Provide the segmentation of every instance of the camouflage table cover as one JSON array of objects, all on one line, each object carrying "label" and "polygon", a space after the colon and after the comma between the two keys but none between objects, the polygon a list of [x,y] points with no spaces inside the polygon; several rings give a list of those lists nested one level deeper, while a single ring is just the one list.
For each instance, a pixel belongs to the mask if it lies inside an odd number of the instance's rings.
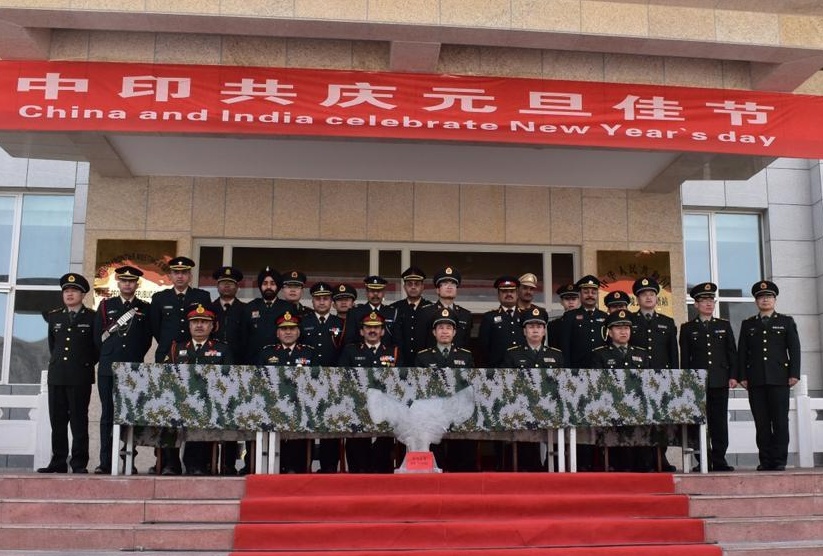
[{"label": "camouflage table cover", "polygon": [[[705,370],[453,369],[297,367],[269,367],[119,363],[115,367],[115,423],[158,429],[164,427],[187,431],[189,440],[202,436],[193,431],[208,431],[208,438],[250,438],[255,431],[279,431],[286,437],[331,437],[390,434],[385,424],[372,424],[366,406],[366,389],[374,387],[408,404],[415,399],[449,396],[468,386],[473,386],[476,409],[473,418],[458,426],[453,426],[447,437],[544,440],[546,430],[564,427],[584,428],[579,432],[579,443],[620,444],[654,444],[649,435],[676,438],[682,424],[705,424]],[[587,427],[607,428],[609,433],[586,431]],[[660,425],[651,428],[632,425]]]}]

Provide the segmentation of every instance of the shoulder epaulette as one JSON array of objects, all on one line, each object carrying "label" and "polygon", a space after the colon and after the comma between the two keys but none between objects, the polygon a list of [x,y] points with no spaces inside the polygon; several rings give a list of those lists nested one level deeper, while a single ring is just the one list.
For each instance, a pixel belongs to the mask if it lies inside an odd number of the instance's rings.
[{"label": "shoulder epaulette", "polygon": [[596,351],[608,348],[609,347],[611,347],[611,345],[603,345],[605,346],[600,346],[596,348],[593,350],[591,351]]},{"label": "shoulder epaulette", "polygon": [[48,315],[58,313],[63,311],[63,307],[59,307],[50,310],[45,313]]},{"label": "shoulder epaulette", "polygon": [[508,348],[507,351],[511,351],[519,349],[522,346],[512,346]]},{"label": "shoulder epaulette", "polygon": [[455,348],[455,351],[463,352],[467,353],[471,353],[471,351],[467,349],[463,348]]}]

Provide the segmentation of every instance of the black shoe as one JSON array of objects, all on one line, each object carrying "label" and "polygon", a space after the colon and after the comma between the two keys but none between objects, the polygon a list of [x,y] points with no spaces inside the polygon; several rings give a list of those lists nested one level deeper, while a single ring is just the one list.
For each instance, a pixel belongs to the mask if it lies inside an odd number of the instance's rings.
[{"label": "black shoe", "polygon": [[172,476],[181,475],[181,471],[170,467],[164,467],[161,471],[160,475],[167,476]]},{"label": "black shoe", "polygon": [[661,472],[674,472],[676,471],[676,467],[666,462],[662,462],[664,463],[661,466]]},{"label": "black shoe", "polygon": [[713,465],[711,468],[712,471],[723,472],[730,472],[735,470],[735,468],[734,467],[727,464],[721,464],[717,465]]},{"label": "black shoe", "polygon": [[72,470],[72,473],[77,474],[88,474],[88,472],[87,468],[78,468]]},{"label": "black shoe", "polygon": [[48,466],[36,469],[38,473],[68,473],[68,467],[61,467],[49,465]]},{"label": "black shoe", "polygon": [[775,467],[769,465],[761,464],[757,466],[756,470],[759,471],[771,471],[775,470]]},{"label": "black shoe", "polygon": [[111,474],[111,470],[102,466],[99,466],[94,469],[93,473],[97,475],[107,474]]},{"label": "black shoe", "polygon": [[196,476],[204,476],[207,474],[205,470],[201,468],[192,468],[188,473],[189,475]]},{"label": "black shoe", "polygon": [[776,465],[772,467],[772,470],[777,471],[785,471],[786,467],[785,465]]}]

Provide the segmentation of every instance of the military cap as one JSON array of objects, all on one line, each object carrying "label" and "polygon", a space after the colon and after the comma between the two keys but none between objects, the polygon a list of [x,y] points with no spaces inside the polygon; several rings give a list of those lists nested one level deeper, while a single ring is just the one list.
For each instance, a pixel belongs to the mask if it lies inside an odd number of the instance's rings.
[{"label": "military cap", "polygon": [[434,274],[433,280],[434,286],[438,286],[441,282],[446,281],[454,281],[458,286],[461,284],[462,280],[460,272],[452,267],[446,267]]},{"label": "military cap", "polygon": [[575,284],[575,286],[578,290],[582,288],[595,288],[599,289],[601,285],[600,280],[596,277],[592,275],[586,275],[579,279]]},{"label": "military cap", "polygon": [[634,282],[632,288],[634,295],[637,295],[642,292],[647,291],[653,291],[656,293],[660,293],[660,288],[659,283],[655,279],[648,277],[643,278],[639,279]]},{"label": "military cap", "polygon": [[277,319],[276,324],[278,328],[285,327],[294,327],[299,326],[300,317],[296,315],[292,315],[290,311],[287,311]]},{"label": "military cap", "polygon": [[623,304],[627,306],[631,303],[631,299],[626,292],[619,290],[615,291],[611,292],[604,297],[604,302],[607,307],[609,306]]},{"label": "military cap", "polygon": [[689,292],[691,297],[695,300],[702,298],[715,298],[718,287],[717,285],[711,282],[705,282],[695,285]]},{"label": "military cap", "polygon": [[372,311],[364,316],[361,322],[361,326],[383,326],[385,320],[383,316],[376,312]]},{"label": "military cap", "polygon": [[516,277],[504,275],[496,279],[494,283],[494,288],[499,290],[516,289],[520,284],[519,280]]},{"label": "military cap", "polygon": [[575,284],[570,283],[559,286],[555,292],[560,298],[573,297],[579,297],[580,293]]},{"label": "military cap", "polygon": [[196,307],[187,314],[188,321],[195,320],[206,320],[213,321],[215,318],[215,313],[204,307],[200,303]]},{"label": "military cap", "polygon": [[281,285],[281,277],[278,271],[269,266],[267,266],[259,272],[257,278],[258,288],[265,278],[269,277],[273,278],[279,288]]},{"label": "military cap", "polygon": [[756,298],[759,296],[769,294],[776,296],[779,295],[779,289],[777,285],[773,282],[767,280],[763,280],[754,284],[751,289],[752,295]]},{"label": "military cap", "polygon": [[83,293],[87,293],[89,291],[90,287],[88,280],[80,274],[74,273],[67,273],[61,277],[59,281],[61,289],[65,290],[67,288],[74,288],[79,290]]},{"label": "military cap", "polygon": [[195,262],[191,259],[187,257],[182,256],[178,256],[169,261],[168,266],[172,270],[190,270],[195,266]]},{"label": "military cap", "polygon": [[401,277],[404,282],[410,280],[417,280],[421,281],[425,280],[426,276],[424,272],[419,267],[411,266],[401,273]]},{"label": "military cap", "polygon": [[238,283],[243,280],[243,275],[241,271],[235,267],[229,266],[222,266],[213,272],[212,276],[217,282],[224,281],[230,281],[236,283]]},{"label": "military cap", "polygon": [[320,281],[322,282],[317,282],[310,287],[310,294],[315,297],[320,296],[328,296],[332,295],[332,288],[330,284]]},{"label": "military cap", "polygon": [[302,272],[294,270],[285,272],[281,276],[281,285],[299,286],[303,287],[307,280],[307,276]]},{"label": "military cap", "polygon": [[386,279],[380,276],[374,275],[365,277],[363,281],[367,289],[374,290],[381,290],[385,288],[388,283]]},{"label": "military cap", "polygon": [[531,287],[536,288],[538,280],[535,274],[531,273],[525,273],[518,278],[519,283],[522,285]]},{"label": "military cap", "polygon": [[524,328],[528,323],[537,323],[545,325],[547,324],[547,320],[548,314],[536,307],[524,314],[524,315],[521,319],[521,324]]},{"label": "military cap", "polygon": [[631,313],[626,310],[620,310],[609,314],[605,320],[605,327],[608,328],[619,325],[626,325],[631,326],[632,324]]},{"label": "military cap", "polygon": [[445,307],[439,311],[435,317],[432,322],[432,326],[433,330],[439,323],[448,323],[457,328],[457,316],[454,310]]},{"label": "military cap", "polygon": [[118,280],[134,281],[138,280],[142,275],[143,277],[143,272],[137,268],[129,265],[125,265],[115,269],[115,278]]},{"label": "military cap", "polygon": [[343,299],[347,297],[353,300],[357,300],[357,293],[356,289],[352,286],[348,284],[340,284],[334,288],[334,292],[332,295],[333,300]]}]

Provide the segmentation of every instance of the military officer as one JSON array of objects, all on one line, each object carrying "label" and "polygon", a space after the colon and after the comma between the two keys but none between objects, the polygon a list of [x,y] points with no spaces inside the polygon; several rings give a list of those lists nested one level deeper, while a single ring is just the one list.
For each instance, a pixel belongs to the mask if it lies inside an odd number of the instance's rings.
[{"label": "military officer", "polygon": [[751,291],[758,309],[758,314],[742,321],[738,346],[739,383],[748,390],[749,401],[755,424],[760,464],[757,469],[763,471],[784,470],[787,462],[789,435],[789,423],[788,418],[790,389],[800,380],[800,358],[801,350],[796,324],[793,317],[775,312],[775,302],[780,290],[774,282],[763,280],[753,285]]},{"label": "military officer", "polygon": [[603,336],[603,328],[607,314],[597,308],[598,302],[598,292],[601,284],[599,279],[592,275],[586,275],[577,281],[575,285],[580,294],[581,307],[568,311],[563,315],[562,334],[563,347],[561,349],[565,361],[570,368],[586,368],[592,350],[605,344]]},{"label": "military officer", "polygon": [[[462,281],[461,273],[453,267],[447,267],[438,271],[432,278],[437,292],[438,298],[436,302],[421,309],[420,322],[425,325],[423,329],[432,330],[432,323],[444,308],[449,308],[455,312],[457,324],[457,328],[454,343],[457,347],[467,348],[472,324],[472,317],[471,312],[455,303],[459,287]],[[433,335],[427,338],[426,343],[427,347],[433,347],[436,342]]]},{"label": "military officer", "polygon": [[295,270],[285,272],[281,276],[281,281],[282,285],[280,294],[282,299],[293,306],[291,313],[301,317],[312,311],[301,303],[301,299],[307,278],[305,273]]},{"label": "military officer", "polygon": [[616,290],[611,292],[604,297],[604,303],[609,314],[622,310],[626,311],[631,301],[630,296],[625,292],[621,290]]},{"label": "military officer", "polygon": [[737,386],[737,352],[733,330],[729,321],[714,317],[715,297],[718,288],[716,284],[707,282],[695,285],[689,292],[699,315],[681,326],[679,340],[681,369],[707,369],[707,421],[710,440],[709,469],[715,471],[732,471],[735,469],[727,463],[725,456],[728,445],[728,405],[729,389]]},{"label": "military officer", "polygon": [[242,315],[246,304],[237,298],[238,288],[244,277],[243,273],[238,268],[230,266],[222,266],[214,271],[212,275],[217,283],[218,297],[209,308],[215,315],[215,330],[213,334],[214,339],[226,344],[231,348],[233,355],[241,355],[244,351],[242,329]]},{"label": "military officer", "polygon": [[[385,289],[389,281],[380,276],[373,275],[365,277],[363,281],[366,289],[367,303],[356,307],[351,310],[352,324],[362,323],[363,318],[375,311],[383,318],[385,334],[382,338],[382,343],[402,348],[403,340],[398,315],[398,309],[384,304]],[[352,326],[346,328],[344,334],[344,344],[360,343],[359,330]]]},{"label": "military officer", "polygon": [[339,317],[345,321],[348,313],[354,306],[357,298],[357,292],[355,288],[348,284],[339,284],[334,289],[332,297],[335,313]]},{"label": "military officer", "polygon": [[188,312],[199,304],[207,307],[211,302],[209,293],[202,289],[190,287],[190,283],[192,279],[192,268],[196,265],[192,259],[183,256],[179,256],[172,259],[168,265],[170,270],[169,274],[173,287],[168,289],[159,291],[153,295],[149,312],[152,333],[158,344],[155,354],[155,362],[163,362],[170,350],[172,342],[184,343],[191,338],[186,318]]},{"label": "military officer", "polygon": [[[579,292],[574,284],[563,284],[557,288],[555,292],[558,296],[563,307],[564,313],[576,309],[580,306],[580,296]],[[563,324],[562,315],[549,321],[547,328],[547,344],[561,351],[563,344],[562,338]]]},{"label": "military officer", "polygon": [[[48,400],[51,429],[51,459],[46,467],[38,468],[38,473],[67,473],[69,465],[73,473],[86,474],[89,457],[88,409],[94,377],[94,366],[98,359],[98,351],[95,344],[93,330],[95,313],[83,305],[83,298],[90,288],[88,281],[81,274],[67,273],[59,279],[64,307],[53,310],[46,315],[50,356],[48,367]],[[69,446],[67,430],[70,426],[72,436],[71,453],[69,459]]]},{"label": "military officer", "polygon": [[[385,334],[385,321],[380,313],[373,311],[362,317],[360,331],[361,339],[360,343],[351,343],[345,346],[338,361],[339,367],[362,367],[366,368],[399,367],[403,365],[399,348],[395,346],[390,347],[382,341]],[[389,473],[393,471],[392,454],[393,438],[379,437],[372,446],[372,438],[350,438],[346,440],[346,455],[349,471],[353,473],[366,473],[370,472]]]},{"label": "military officer", "polygon": [[245,305],[243,313],[243,333],[245,340],[245,352],[242,363],[252,365],[257,364],[263,347],[273,342],[276,337],[277,319],[292,308],[292,304],[284,300],[278,298],[278,292],[281,286],[281,276],[272,266],[267,266],[258,273],[257,284],[262,296],[256,298]]},{"label": "military officer", "polygon": [[[301,318],[288,311],[277,319],[276,326],[277,343],[265,346],[260,353],[258,364],[285,367],[314,366],[315,351],[311,346],[298,343],[301,334],[300,327]],[[281,440],[281,462],[280,469],[281,473],[307,473],[310,469],[312,441],[305,439]]]},{"label": "military officer", "polygon": [[524,338],[519,315],[516,311],[517,301],[517,289],[520,285],[518,280],[511,276],[500,276],[494,281],[494,286],[498,293],[499,307],[484,314],[481,322],[479,334],[480,342],[488,367],[501,368],[504,362],[507,350],[512,347],[523,344]]},{"label": "military officer", "polygon": [[[433,328],[431,332],[436,342],[435,346],[423,349],[417,353],[414,363],[414,367],[426,367],[434,369],[443,368],[470,368],[474,366],[473,356],[469,350],[457,347],[453,343],[457,329],[457,316],[453,310],[444,307],[432,322]],[[444,469],[451,472],[472,471],[477,471],[477,450],[478,442],[474,440],[466,440],[448,439],[433,447],[433,451],[436,460],[440,462]]]},{"label": "military officer", "polygon": [[679,363],[677,332],[677,328],[672,318],[656,312],[660,286],[654,278],[645,277],[635,281],[632,288],[640,309],[633,316],[633,327],[631,340],[632,344],[644,348],[650,357],[650,368],[659,369],[673,369],[678,367]]},{"label": "military officer", "polygon": [[[214,328],[215,314],[200,303],[186,315],[190,332],[190,339],[183,341],[174,341],[164,362],[173,364],[204,365],[231,365],[233,361],[230,347],[226,344],[210,338]],[[213,446],[213,442],[197,441],[186,442],[183,461],[188,475],[205,475],[209,470],[210,452]],[[180,475],[181,469],[178,448],[163,448],[163,467],[161,475]]]},{"label": "military officer", "polygon": [[410,362],[414,361],[417,352],[426,345],[428,331],[421,328],[420,315],[422,308],[433,303],[422,296],[426,275],[420,268],[412,266],[406,269],[401,275],[404,290],[406,295],[405,299],[399,300],[390,305],[398,310],[399,325],[403,339],[402,354],[404,361]]},{"label": "military officer", "polygon": [[562,368],[564,364],[562,351],[544,344],[547,328],[546,315],[537,308],[533,308],[529,315],[524,315],[521,320],[522,330],[525,340],[524,344],[511,347],[507,350],[504,364],[505,368]]},{"label": "military officer", "polygon": [[149,319],[149,304],[136,296],[140,278],[144,273],[136,267],[126,265],[116,268],[114,272],[120,295],[102,301],[95,316],[94,327],[94,339],[100,354],[97,383],[99,396],[101,401],[99,466],[94,470],[94,474],[110,474],[112,465],[112,434],[114,413],[113,398],[114,379],[112,369],[114,362],[142,362],[152,343],[152,336]]}]

